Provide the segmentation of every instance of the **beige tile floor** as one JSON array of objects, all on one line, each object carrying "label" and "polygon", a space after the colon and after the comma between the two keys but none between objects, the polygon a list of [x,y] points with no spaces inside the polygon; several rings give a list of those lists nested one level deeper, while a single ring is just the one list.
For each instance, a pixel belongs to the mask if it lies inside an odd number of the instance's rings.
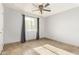
[{"label": "beige tile floor", "polygon": [[[33,52],[33,55],[40,55],[34,51],[32,51],[32,48],[34,48],[45,45],[45,44],[49,44],[58,48],[60,48],[66,50],[70,52],[78,55],[79,53],[79,47],[74,46],[67,44],[59,42],[54,40],[44,39],[39,39],[41,40],[36,40],[28,41],[25,43],[18,43],[20,42],[16,43],[13,43],[4,45],[4,48],[2,54],[5,55],[22,55],[22,54],[26,52],[24,51],[28,51]],[[28,55],[29,55],[29,54],[28,53]]]}]

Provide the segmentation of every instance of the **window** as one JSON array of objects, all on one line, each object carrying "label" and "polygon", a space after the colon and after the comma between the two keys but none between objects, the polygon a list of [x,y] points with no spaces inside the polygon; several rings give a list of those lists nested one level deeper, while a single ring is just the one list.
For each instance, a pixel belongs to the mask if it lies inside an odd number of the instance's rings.
[{"label": "window", "polygon": [[25,17],[25,22],[26,30],[29,31],[36,31],[37,27],[37,22],[36,18],[29,17]]}]

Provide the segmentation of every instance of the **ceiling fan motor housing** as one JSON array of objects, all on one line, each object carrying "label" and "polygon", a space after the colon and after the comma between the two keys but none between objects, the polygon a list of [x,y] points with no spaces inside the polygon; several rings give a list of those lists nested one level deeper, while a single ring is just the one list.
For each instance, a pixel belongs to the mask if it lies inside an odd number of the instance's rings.
[{"label": "ceiling fan motor housing", "polygon": [[43,5],[39,5],[39,9],[43,9]]}]

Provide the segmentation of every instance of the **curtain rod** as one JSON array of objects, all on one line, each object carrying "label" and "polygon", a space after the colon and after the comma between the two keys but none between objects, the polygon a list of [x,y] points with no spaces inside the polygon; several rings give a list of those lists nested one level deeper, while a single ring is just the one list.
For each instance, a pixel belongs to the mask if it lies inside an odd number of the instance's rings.
[{"label": "curtain rod", "polygon": [[37,18],[41,18],[39,17],[35,17],[23,14],[21,15],[24,15],[28,17]]}]

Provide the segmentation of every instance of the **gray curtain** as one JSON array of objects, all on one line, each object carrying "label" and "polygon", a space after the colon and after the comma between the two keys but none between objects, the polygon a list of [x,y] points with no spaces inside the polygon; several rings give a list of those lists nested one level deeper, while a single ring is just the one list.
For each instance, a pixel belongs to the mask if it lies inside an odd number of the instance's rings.
[{"label": "gray curtain", "polygon": [[40,37],[39,36],[39,18],[37,18],[37,31],[36,38],[38,41]]},{"label": "gray curtain", "polygon": [[22,15],[22,19],[23,17],[22,22],[22,26],[21,37],[21,43],[22,43],[26,42],[25,33],[25,15]]}]

